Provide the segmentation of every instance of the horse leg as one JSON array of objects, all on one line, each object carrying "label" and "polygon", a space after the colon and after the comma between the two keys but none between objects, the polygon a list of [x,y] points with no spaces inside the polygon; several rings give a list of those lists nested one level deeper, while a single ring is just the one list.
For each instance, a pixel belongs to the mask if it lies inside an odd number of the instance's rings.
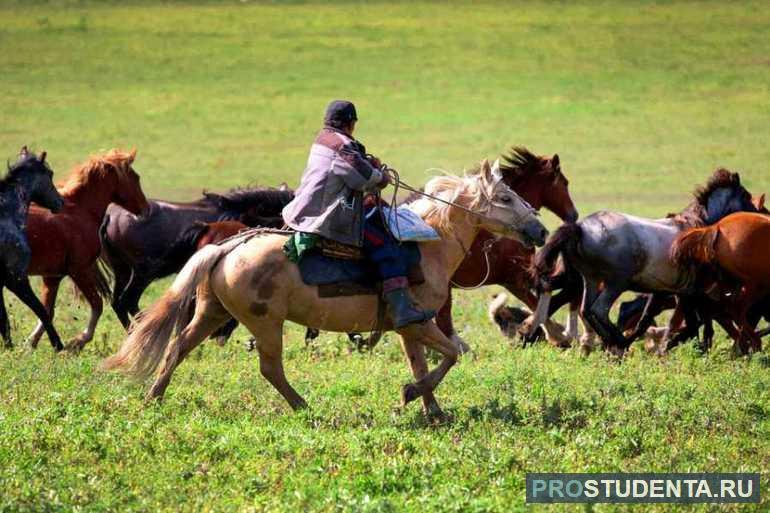
[{"label": "horse leg", "polygon": [[48,312],[45,307],[39,300],[31,288],[28,278],[25,277],[20,279],[9,279],[6,286],[28,307],[34,312],[43,326],[47,334],[51,344],[55,351],[61,351],[64,347],[58,334],[53,325]]},{"label": "horse leg", "polygon": [[0,283],[0,334],[2,335],[4,342],[4,347],[7,349],[12,349],[14,346],[11,339],[10,325],[4,301],[3,289],[3,285]]},{"label": "horse leg", "polygon": [[[43,285],[41,293],[42,298],[42,302],[47,312],[49,321],[53,322],[55,311],[55,303],[62,277],[43,277]],[[36,349],[40,339],[44,331],[45,327],[40,320],[27,339],[27,343],[31,346],[32,349]]]},{"label": "horse leg", "polygon": [[244,321],[256,339],[260,362],[260,371],[262,375],[283,397],[295,411],[307,407],[307,403],[296,391],[286,379],[282,359],[282,329],[283,321],[257,322]]},{"label": "horse leg", "polygon": [[[662,354],[675,347],[696,335],[700,326],[697,312],[690,298],[681,298],[670,321],[667,333],[661,345],[658,349],[658,353]],[[685,326],[672,336],[676,328],[682,324],[683,318]]]},{"label": "horse leg", "polygon": [[444,304],[438,312],[436,316],[436,323],[443,334],[451,340],[457,346],[460,354],[470,353],[471,347],[457,334],[454,328],[452,318],[452,305],[453,301],[452,294],[452,288],[449,287],[447,298]]},{"label": "horse leg", "polygon": [[227,341],[238,326],[238,321],[232,318],[211,334],[211,338],[213,338],[219,346],[224,346]]},{"label": "horse leg", "polygon": [[306,348],[310,346],[313,342],[320,334],[320,330],[316,328],[312,328],[308,327],[305,333],[305,344]]},{"label": "horse leg", "polygon": [[76,273],[71,274],[74,283],[84,296],[89,305],[91,310],[89,320],[85,330],[68,344],[68,349],[79,351],[93,338],[96,326],[102,312],[103,305],[101,297],[97,286],[97,282],[93,267],[89,267]]},{"label": "horse leg", "polygon": [[[562,348],[570,346],[569,341],[563,335],[565,328],[550,318],[553,313],[566,303],[562,294],[557,294],[558,302],[558,307],[554,308],[551,299],[551,292],[544,292],[539,298],[530,291],[528,282],[520,280],[506,283],[502,285],[526,305],[530,310],[535,312],[533,320],[524,321],[528,323],[524,328],[526,332],[525,342],[533,343],[537,335],[537,328],[542,326],[551,345]],[[542,304],[544,295],[547,295],[546,304]]]},{"label": "horse leg", "polygon": [[123,327],[127,330],[130,324],[130,318],[127,311],[122,302],[121,299],[131,279],[131,268],[121,263],[116,265],[110,261],[114,277],[114,281],[112,295],[110,302],[112,308]]},{"label": "horse leg", "polygon": [[651,294],[646,303],[644,310],[633,331],[629,336],[625,338],[625,346],[627,347],[643,334],[644,334],[654,321],[656,313],[659,313],[661,307],[665,302],[666,298],[666,294],[656,293]]},{"label": "horse leg", "polygon": [[607,336],[603,328],[594,317],[591,311],[591,308],[597,299],[599,294],[599,288],[597,283],[584,279],[584,288],[581,309],[581,316],[586,326],[591,328],[593,332],[599,335],[602,340],[602,344],[606,345]]},{"label": "horse leg", "polygon": [[127,312],[126,317],[130,325],[130,317],[135,317],[140,310],[139,305],[140,298],[150,283],[154,280],[154,276],[150,275],[142,274],[135,269],[128,284],[120,298],[121,309]]},{"label": "horse leg", "polygon": [[[428,368],[424,348],[421,344],[416,343],[401,336],[402,348],[410,366],[414,377],[418,381],[424,378],[428,373]],[[426,416],[433,417],[439,417],[444,414],[438,404],[432,391],[426,391],[422,398],[423,402],[423,411]]]},{"label": "horse leg", "polygon": [[413,383],[405,385],[402,390],[402,403],[405,405],[428,392],[435,390],[451,367],[455,364],[459,355],[459,351],[454,343],[442,333],[434,322],[409,325],[397,331],[407,343],[422,344],[441,353],[444,357],[438,366]]},{"label": "horse leg", "polygon": [[198,300],[195,305],[196,310],[192,320],[179,334],[176,338],[171,341],[164,355],[164,359],[156,375],[155,381],[145,396],[146,402],[162,399],[174,371],[187,355],[230,317],[229,312],[217,301]]},{"label": "horse leg", "polygon": [[607,333],[611,342],[612,348],[619,352],[623,352],[629,347],[631,342],[627,341],[618,327],[613,324],[609,316],[611,308],[617,299],[622,293],[623,289],[619,287],[605,287],[599,294],[598,298],[594,302],[591,307],[591,313]]}]

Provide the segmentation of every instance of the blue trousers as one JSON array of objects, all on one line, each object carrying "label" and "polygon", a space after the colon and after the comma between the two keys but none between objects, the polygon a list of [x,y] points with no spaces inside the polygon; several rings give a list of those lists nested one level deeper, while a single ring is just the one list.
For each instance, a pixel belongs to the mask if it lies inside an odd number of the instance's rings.
[{"label": "blue trousers", "polygon": [[400,244],[387,230],[383,225],[379,212],[376,211],[369,215],[370,210],[366,212],[364,227],[364,234],[363,251],[369,261],[373,263],[383,281],[400,277],[405,278],[413,259],[413,249],[409,247],[413,243]]}]

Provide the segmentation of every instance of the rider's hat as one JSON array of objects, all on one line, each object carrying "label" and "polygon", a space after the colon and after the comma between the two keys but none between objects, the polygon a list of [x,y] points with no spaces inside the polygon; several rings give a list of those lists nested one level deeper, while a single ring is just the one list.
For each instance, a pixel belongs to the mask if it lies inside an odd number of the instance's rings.
[{"label": "rider's hat", "polygon": [[338,128],[346,126],[353,121],[357,121],[357,115],[355,107],[352,102],[344,100],[334,100],[327,107],[324,119],[324,124],[330,126]]}]

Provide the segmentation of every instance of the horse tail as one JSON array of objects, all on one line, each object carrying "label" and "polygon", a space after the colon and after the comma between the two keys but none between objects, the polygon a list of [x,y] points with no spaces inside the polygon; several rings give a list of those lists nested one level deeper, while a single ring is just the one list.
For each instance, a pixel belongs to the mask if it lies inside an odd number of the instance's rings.
[{"label": "horse tail", "polygon": [[171,286],[155,304],[139,314],[129,329],[129,333],[117,353],[104,360],[101,366],[102,370],[114,370],[138,379],[145,379],[154,373],[162,360],[172,336],[178,335],[190,322],[194,314],[194,304],[198,287],[207,285],[208,276],[212,270],[223,257],[242,242],[241,237],[219,246],[209,245],[194,254],[181,270]]},{"label": "horse tail", "polygon": [[[565,223],[556,230],[543,247],[535,254],[530,272],[536,289],[541,290],[545,290],[549,285],[554,272],[555,264],[560,254],[566,256],[574,251],[582,235],[582,231],[580,227],[577,223]],[[567,265],[566,258],[565,259],[565,265]]]},{"label": "horse tail", "polygon": [[670,253],[671,258],[674,263],[680,266],[699,265],[709,265],[715,262],[716,256],[716,245],[719,235],[719,229],[715,226],[709,226],[707,227],[691,229],[679,235],[672,245]]}]

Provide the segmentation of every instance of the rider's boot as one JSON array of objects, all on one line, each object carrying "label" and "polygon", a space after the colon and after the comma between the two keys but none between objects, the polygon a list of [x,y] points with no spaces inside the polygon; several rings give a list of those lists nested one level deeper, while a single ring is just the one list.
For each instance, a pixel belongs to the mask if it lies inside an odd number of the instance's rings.
[{"label": "rider's boot", "polygon": [[422,323],[435,317],[436,313],[434,310],[420,310],[414,303],[408,292],[408,280],[404,277],[397,277],[383,281],[383,296],[387,304],[390,315],[396,329],[415,323]]}]

